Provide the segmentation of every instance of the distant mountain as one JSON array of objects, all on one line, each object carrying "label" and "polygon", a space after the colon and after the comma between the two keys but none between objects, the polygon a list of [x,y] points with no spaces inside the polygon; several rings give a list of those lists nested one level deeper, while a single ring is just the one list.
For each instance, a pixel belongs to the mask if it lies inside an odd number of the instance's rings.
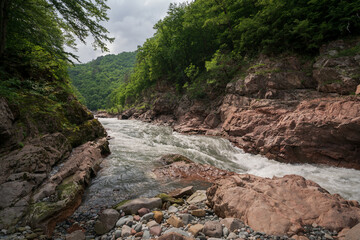
[{"label": "distant mountain", "polygon": [[124,52],[116,55],[112,54],[99,57],[94,60],[84,64],[77,64],[69,69],[69,75],[73,85],[74,85],[81,95],[79,97],[90,110],[95,110],[107,108],[108,101],[107,99],[110,93],[122,83],[130,74],[135,64],[136,56],[136,52]]}]

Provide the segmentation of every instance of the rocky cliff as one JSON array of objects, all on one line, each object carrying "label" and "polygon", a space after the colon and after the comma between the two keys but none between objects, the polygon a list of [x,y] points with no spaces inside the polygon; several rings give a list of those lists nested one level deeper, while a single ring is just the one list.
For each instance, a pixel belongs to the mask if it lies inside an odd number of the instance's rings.
[{"label": "rocky cliff", "polygon": [[360,66],[359,39],[345,41],[339,40],[323,46],[320,50],[319,56],[314,59],[307,59],[300,56],[284,55],[279,57],[260,56],[247,70],[244,76],[233,79],[220,94],[209,95],[207,99],[191,99],[186,96],[176,97],[175,91],[170,88],[160,88],[155,98],[148,100],[149,109],[130,109],[122,113],[118,118],[123,119],[134,118],[152,122],[170,125],[177,131],[185,133],[197,133],[221,136],[226,138],[247,152],[264,155],[269,158],[284,162],[299,163],[318,163],[360,169],[360,98],[357,91],[360,81]]},{"label": "rocky cliff", "polygon": [[101,158],[109,153],[108,143],[106,139],[106,132],[102,126],[84,106],[79,103],[71,93],[69,86],[66,82],[43,80],[15,80],[11,78],[7,80],[2,80],[0,100],[0,228],[13,228],[18,225],[29,224],[33,227],[41,227],[46,233],[50,234],[56,222],[62,220],[71,214],[81,202],[81,196],[86,186],[99,169]]}]

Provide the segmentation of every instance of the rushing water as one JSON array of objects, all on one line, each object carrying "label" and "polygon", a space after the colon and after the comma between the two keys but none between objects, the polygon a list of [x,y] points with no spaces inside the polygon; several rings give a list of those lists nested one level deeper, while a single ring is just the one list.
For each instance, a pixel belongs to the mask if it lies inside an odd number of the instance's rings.
[{"label": "rushing water", "polygon": [[158,160],[162,155],[175,153],[184,155],[196,162],[210,164],[220,168],[240,173],[248,173],[263,177],[283,176],[289,174],[297,174],[316,182],[332,193],[338,193],[347,199],[352,199],[360,201],[360,171],[349,169],[306,164],[299,164],[295,165],[280,163],[261,156],[244,153],[241,149],[235,147],[227,140],[221,138],[193,135],[185,135],[174,132],[171,128],[153,125],[133,120],[99,119],[111,137],[110,146],[112,154],[103,161],[103,167],[87,191],[84,204],[92,207],[96,204],[101,205],[111,204],[126,199],[142,196],[153,196],[162,191],[176,187],[176,183],[161,184],[152,177],[151,170],[159,164]]}]

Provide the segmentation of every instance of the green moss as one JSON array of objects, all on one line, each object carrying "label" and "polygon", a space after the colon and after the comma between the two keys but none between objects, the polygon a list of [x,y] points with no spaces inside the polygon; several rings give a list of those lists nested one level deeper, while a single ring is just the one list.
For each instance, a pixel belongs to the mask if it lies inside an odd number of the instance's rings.
[{"label": "green moss", "polygon": [[27,215],[30,216],[30,221],[33,223],[37,224],[41,222],[54,214],[59,211],[63,208],[63,205],[62,204],[58,202],[54,203],[50,202],[40,202],[33,204],[30,208],[30,213]]},{"label": "green moss", "polygon": [[113,207],[113,208],[118,210],[118,209],[130,201],[132,200],[124,200],[120,202],[114,206]]},{"label": "green moss", "polygon": [[164,193],[161,193],[156,196],[157,197],[161,199],[163,203],[168,202],[170,202],[172,204],[177,204],[181,205],[184,204],[184,200],[179,198],[179,199],[174,198]]},{"label": "green moss", "polygon": [[79,192],[83,190],[83,187],[74,181],[72,177],[68,177],[67,179],[63,180],[63,181],[56,189],[59,201],[60,200],[68,199],[70,198],[74,198]]}]

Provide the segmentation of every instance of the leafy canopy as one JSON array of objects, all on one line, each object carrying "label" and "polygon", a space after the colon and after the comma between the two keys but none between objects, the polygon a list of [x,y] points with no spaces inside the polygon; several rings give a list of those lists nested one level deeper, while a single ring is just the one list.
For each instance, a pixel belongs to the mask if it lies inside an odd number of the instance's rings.
[{"label": "leafy canopy", "polygon": [[84,43],[86,38],[91,35],[94,39],[93,46],[104,51],[108,50],[106,46],[106,42],[111,42],[115,39],[108,37],[108,32],[101,24],[102,21],[107,21],[108,19],[106,12],[109,8],[105,4],[106,0],[1,0],[0,16],[1,20],[0,29],[0,34],[1,58],[5,54],[18,53],[22,51],[27,51],[35,46],[39,46],[45,51],[49,52],[54,58],[70,60],[71,57],[77,59],[76,56],[64,50],[64,45],[74,48],[76,47],[75,38],[77,38]]}]

